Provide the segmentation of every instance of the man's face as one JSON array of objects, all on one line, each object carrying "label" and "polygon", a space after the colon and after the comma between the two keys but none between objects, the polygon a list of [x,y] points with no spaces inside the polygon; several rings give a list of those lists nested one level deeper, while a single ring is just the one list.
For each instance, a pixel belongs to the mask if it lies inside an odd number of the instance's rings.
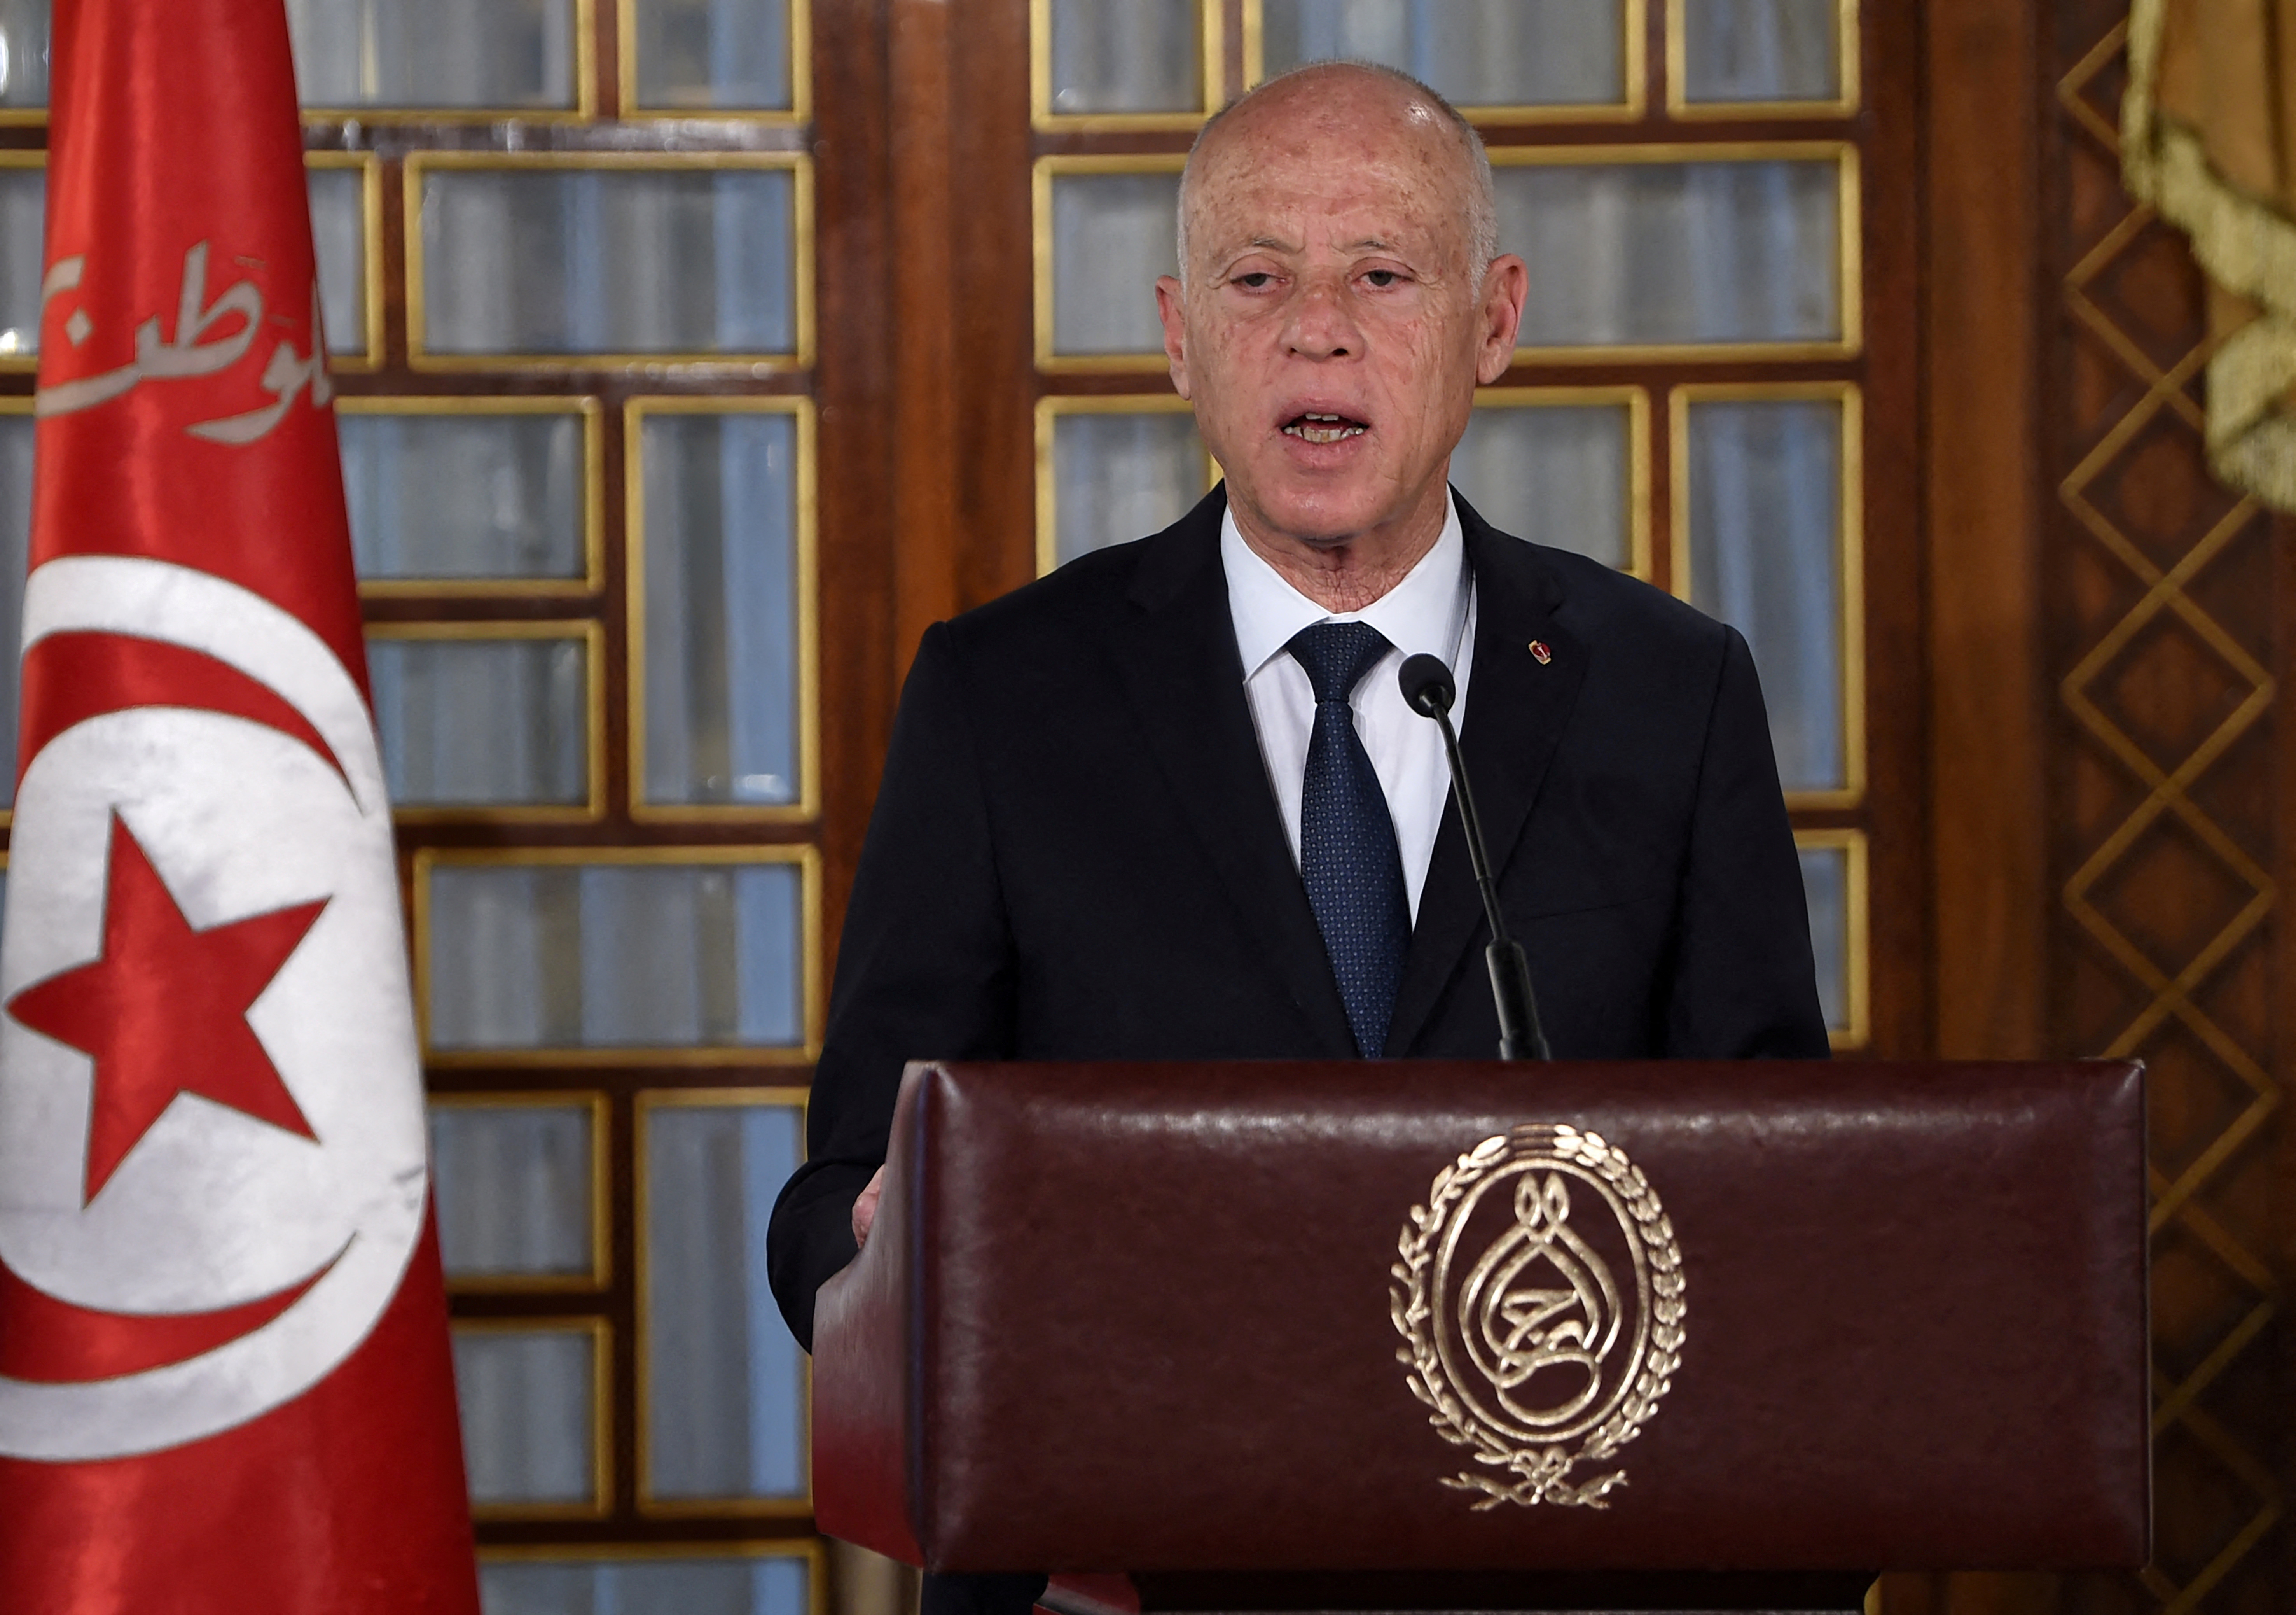
[{"label": "man's face", "polygon": [[1521,260],[1505,257],[1473,282],[1468,162],[1448,122],[1386,86],[1332,78],[1240,111],[1218,134],[1192,192],[1187,286],[1167,276],[1157,288],[1175,384],[1193,404],[1207,446],[1222,466],[1239,520],[1265,536],[1325,548],[1385,530],[1428,509],[1467,421],[1476,383],[1496,380],[1508,364],[1524,293]]}]

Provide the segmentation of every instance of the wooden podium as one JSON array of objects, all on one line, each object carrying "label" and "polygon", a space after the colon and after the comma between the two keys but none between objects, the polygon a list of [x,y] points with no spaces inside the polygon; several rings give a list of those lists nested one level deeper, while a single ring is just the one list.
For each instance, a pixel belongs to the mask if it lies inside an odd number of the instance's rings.
[{"label": "wooden podium", "polygon": [[930,1570],[1075,1572],[1048,1603],[1152,1609],[1854,1608],[1874,1570],[2137,1567],[2150,1532],[2144,1125],[2141,1067],[2129,1064],[1240,1062],[1182,1066],[916,1064],[903,1081],[876,1230],[860,1258],[819,1292],[813,1386],[814,1496],[821,1530]]}]

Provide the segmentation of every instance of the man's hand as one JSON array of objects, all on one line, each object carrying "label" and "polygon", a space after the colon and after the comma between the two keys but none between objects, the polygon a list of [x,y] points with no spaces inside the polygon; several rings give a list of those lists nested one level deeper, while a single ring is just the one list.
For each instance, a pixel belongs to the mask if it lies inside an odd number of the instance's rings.
[{"label": "man's hand", "polygon": [[852,1207],[851,1227],[857,1246],[865,1246],[879,1207],[885,1175],[885,1168],[881,1165]]}]

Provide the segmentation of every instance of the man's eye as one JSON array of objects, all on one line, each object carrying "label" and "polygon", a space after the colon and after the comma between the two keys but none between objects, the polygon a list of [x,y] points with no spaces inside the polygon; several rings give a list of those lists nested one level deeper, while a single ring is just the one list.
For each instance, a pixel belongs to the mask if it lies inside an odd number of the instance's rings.
[{"label": "man's eye", "polygon": [[1377,269],[1366,272],[1365,278],[1374,287],[1384,289],[1395,284],[1401,278],[1398,272],[1385,269]]},{"label": "man's eye", "polygon": [[1254,290],[1261,289],[1274,278],[1268,272],[1250,272],[1234,277],[1234,284]]}]

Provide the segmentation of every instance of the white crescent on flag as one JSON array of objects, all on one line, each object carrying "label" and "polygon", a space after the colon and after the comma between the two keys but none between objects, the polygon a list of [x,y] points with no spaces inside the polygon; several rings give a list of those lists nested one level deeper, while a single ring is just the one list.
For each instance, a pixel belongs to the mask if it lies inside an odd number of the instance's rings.
[{"label": "white crescent on flag", "polygon": [[[307,738],[236,713],[179,705],[134,705],[86,717],[51,738],[24,770],[14,818],[5,939],[0,949],[0,1262],[55,1301],[131,1321],[222,1311],[304,1286],[278,1315],[212,1350],[137,1372],[64,1384],[0,1377],[0,1455],[53,1461],[111,1458],[183,1444],[246,1422],[305,1392],[350,1355],[392,1302],[423,1228],[427,1172],[419,1056],[413,1026],[390,823],[373,726],[363,695],[334,652],[305,623],[246,589],[193,568],[137,556],[61,556],[34,572],[26,596],[25,650],[56,634],[114,635],[181,647],[219,661],[280,699],[313,733]],[[160,1079],[156,1119],[138,1120],[116,1162],[94,1158],[100,1061],[26,1024],[26,991],[89,967],[105,952],[107,898],[119,884],[116,820],[194,934],[299,908],[244,1016],[288,1098],[268,1118]]]}]

